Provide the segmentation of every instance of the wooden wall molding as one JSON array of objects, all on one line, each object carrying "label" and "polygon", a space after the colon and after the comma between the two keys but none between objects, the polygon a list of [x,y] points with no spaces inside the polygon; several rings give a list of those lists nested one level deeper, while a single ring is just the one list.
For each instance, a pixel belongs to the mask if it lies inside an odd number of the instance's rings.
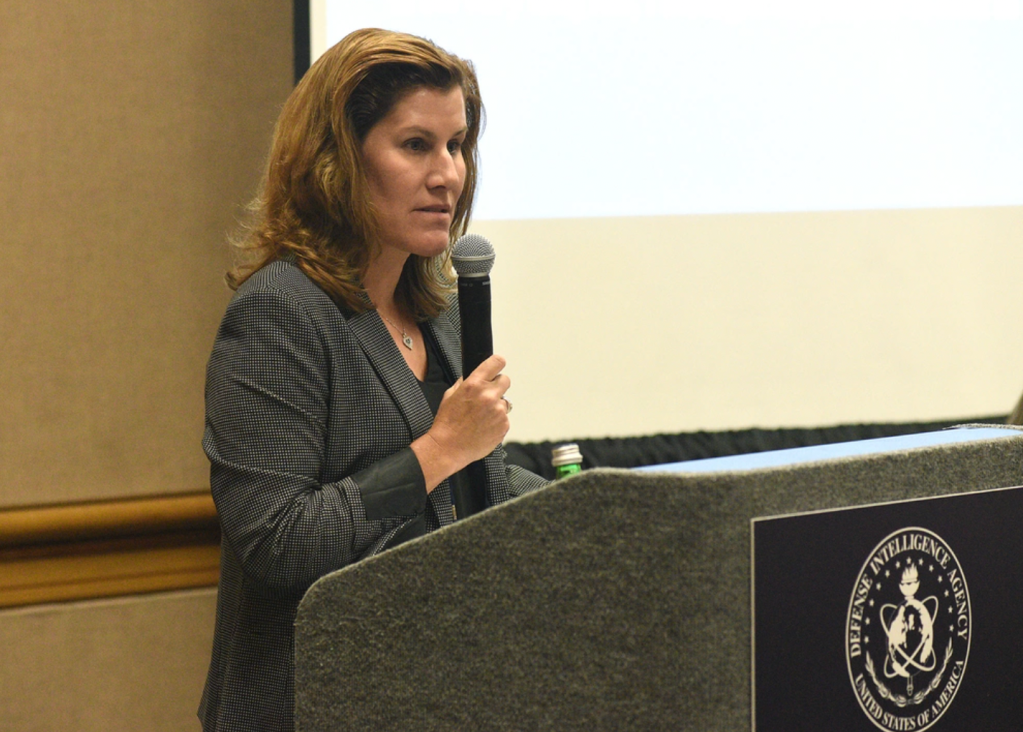
[{"label": "wooden wall molding", "polygon": [[67,505],[0,510],[0,608],[217,585],[219,573],[220,533],[215,507],[209,492],[150,498],[104,501]]}]

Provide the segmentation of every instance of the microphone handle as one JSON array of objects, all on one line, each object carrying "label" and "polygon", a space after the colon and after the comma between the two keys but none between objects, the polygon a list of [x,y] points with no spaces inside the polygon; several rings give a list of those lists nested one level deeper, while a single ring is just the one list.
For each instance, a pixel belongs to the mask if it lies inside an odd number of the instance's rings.
[{"label": "microphone handle", "polygon": [[[459,277],[458,284],[462,342],[462,378],[467,377],[485,360],[493,354],[490,276],[486,275],[474,277]],[[488,507],[486,492],[486,474],[484,461],[480,460],[468,465],[470,489],[469,494],[456,498],[456,509],[460,518],[476,514]]]},{"label": "microphone handle", "polygon": [[493,354],[493,345],[491,319],[491,290],[489,274],[478,277],[459,277],[458,282],[459,304],[462,338],[462,375],[465,379],[484,361]]}]

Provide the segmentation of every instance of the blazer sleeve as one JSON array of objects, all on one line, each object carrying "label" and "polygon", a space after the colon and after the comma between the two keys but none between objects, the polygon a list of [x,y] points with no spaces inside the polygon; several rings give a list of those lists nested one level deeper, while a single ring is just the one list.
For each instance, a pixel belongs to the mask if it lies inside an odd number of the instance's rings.
[{"label": "blazer sleeve", "polygon": [[410,448],[403,449],[354,475],[321,484],[329,426],[331,370],[344,367],[328,349],[318,321],[305,311],[304,303],[291,292],[270,288],[239,292],[229,305],[216,339],[207,372],[204,449],[211,462],[211,486],[225,538],[246,574],[268,589],[281,592],[302,592],[322,575],[353,562],[425,508],[427,497],[422,471]]}]

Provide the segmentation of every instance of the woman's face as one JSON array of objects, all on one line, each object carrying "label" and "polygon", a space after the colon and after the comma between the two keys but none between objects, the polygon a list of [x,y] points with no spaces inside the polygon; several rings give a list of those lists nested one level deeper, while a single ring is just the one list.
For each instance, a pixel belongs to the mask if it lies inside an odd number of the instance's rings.
[{"label": "woman's face", "polygon": [[461,147],[467,130],[463,93],[457,86],[446,92],[422,86],[404,95],[386,116],[367,132],[361,150],[372,204],[376,213],[383,250],[428,257],[443,253],[449,242],[449,234],[455,207],[463,188],[466,170]]}]

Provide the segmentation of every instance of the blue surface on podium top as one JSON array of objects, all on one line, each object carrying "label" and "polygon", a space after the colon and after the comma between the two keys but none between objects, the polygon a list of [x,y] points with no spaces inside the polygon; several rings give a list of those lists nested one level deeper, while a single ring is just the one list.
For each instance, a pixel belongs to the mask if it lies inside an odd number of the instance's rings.
[{"label": "blue surface on podium top", "polygon": [[966,427],[908,435],[761,452],[640,467],[639,471],[676,472],[714,472],[737,471],[786,466],[832,459],[883,453],[918,448],[1021,436],[1023,431],[1006,427]]}]

